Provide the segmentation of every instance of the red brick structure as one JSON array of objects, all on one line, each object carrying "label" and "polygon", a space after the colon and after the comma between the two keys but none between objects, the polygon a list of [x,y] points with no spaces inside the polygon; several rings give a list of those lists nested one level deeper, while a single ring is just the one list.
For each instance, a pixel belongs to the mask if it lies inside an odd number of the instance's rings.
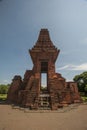
[{"label": "red brick structure", "polygon": [[[52,42],[50,38],[49,33],[47,29],[41,29],[38,39],[36,43],[33,48],[29,50],[30,55],[33,63],[33,67],[32,70],[27,70],[24,76],[24,78],[22,82],[20,77],[19,79],[17,76],[14,79],[8,92],[8,100],[15,103],[22,105],[20,106],[28,107],[31,109],[40,109],[42,108],[56,110],[58,109],[58,107],[68,104],[79,102],[81,101],[78,91],[77,86],[77,84],[73,82],[70,82],[66,83],[65,78],[62,77],[61,74],[55,72],[55,63],[60,51],[60,50],[55,47]],[[47,75],[47,85],[46,89],[42,89],[41,86],[41,74],[44,73]]]}]

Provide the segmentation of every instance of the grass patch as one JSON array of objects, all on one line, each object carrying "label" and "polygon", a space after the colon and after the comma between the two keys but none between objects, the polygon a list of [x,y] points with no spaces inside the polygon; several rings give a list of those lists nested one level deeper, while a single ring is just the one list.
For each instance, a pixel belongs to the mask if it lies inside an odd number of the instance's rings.
[{"label": "grass patch", "polygon": [[83,102],[87,102],[87,97],[81,97],[83,101]]},{"label": "grass patch", "polygon": [[7,96],[7,94],[0,94],[0,100],[6,100]]},{"label": "grass patch", "polygon": [[80,92],[81,100],[82,98],[83,102],[87,102],[87,96],[85,96],[85,92]]}]

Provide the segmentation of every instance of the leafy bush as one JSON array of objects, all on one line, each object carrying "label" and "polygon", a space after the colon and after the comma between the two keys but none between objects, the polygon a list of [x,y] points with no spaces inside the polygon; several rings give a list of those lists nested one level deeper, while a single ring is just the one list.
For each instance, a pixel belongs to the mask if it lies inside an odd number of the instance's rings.
[{"label": "leafy bush", "polygon": [[6,100],[7,96],[7,94],[0,94],[0,100]]},{"label": "leafy bush", "polygon": [[0,87],[0,94],[7,94],[9,87],[9,85],[7,85],[1,84]]},{"label": "leafy bush", "polygon": [[83,101],[83,102],[87,102],[87,97],[81,97]]}]

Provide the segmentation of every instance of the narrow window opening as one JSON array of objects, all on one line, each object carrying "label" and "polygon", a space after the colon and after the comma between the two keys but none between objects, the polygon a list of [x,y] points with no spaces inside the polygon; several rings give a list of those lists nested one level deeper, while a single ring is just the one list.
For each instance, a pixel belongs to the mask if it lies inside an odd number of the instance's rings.
[{"label": "narrow window opening", "polygon": [[47,73],[41,73],[41,90],[47,90]]}]

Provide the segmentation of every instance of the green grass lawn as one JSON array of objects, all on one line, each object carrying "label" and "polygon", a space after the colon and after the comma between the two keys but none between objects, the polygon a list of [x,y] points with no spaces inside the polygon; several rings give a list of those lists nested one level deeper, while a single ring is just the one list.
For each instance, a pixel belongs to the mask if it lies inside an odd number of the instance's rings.
[{"label": "green grass lawn", "polygon": [[87,102],[87,97],[81,97],[83,101],[83,102]]},{"label": "green grass lawn", "polygon": [[6,100],[7,96],[7,94],[0,94],[0,100]]}]

